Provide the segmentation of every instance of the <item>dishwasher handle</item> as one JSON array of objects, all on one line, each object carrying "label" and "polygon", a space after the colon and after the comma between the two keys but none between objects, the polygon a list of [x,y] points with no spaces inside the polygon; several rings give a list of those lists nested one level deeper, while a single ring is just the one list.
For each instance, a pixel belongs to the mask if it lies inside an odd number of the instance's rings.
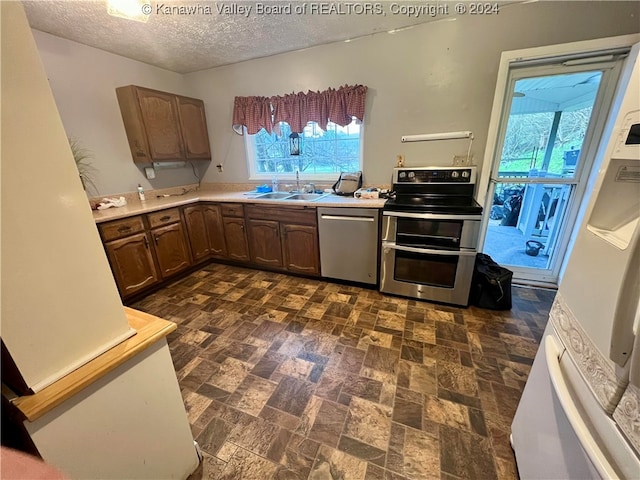
[{"label": "dishwasher handle", "polygon": [[366,216],[351,216],[333,215],[321,214],[320,218],[323,220],[353,221],[368,222],[375,222],[375,218]]}]

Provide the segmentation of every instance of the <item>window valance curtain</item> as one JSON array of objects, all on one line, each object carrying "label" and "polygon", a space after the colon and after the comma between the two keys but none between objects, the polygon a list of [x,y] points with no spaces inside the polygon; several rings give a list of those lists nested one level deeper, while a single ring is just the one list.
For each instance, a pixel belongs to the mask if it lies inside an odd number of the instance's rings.
[{"label": "window valance curtain", "polygon": [[263,128],[270,133],[276,129],[279,122],[287,122],[293,132],[302,132],[307,123],[311,121],[317,122],[320,127],[325,131],[329,121],[342,126],[348,125],[354,116],[363,122],[367,87],[362,85],[350,86],[346,85],[336,89],[329,89],[322,92],[293,93],[282,96],[264,97],[255,96],[249,97],[235,97],[232,125],[235,131],[240,131],[243,126],[247,128],[247,133],[254,134]]}]

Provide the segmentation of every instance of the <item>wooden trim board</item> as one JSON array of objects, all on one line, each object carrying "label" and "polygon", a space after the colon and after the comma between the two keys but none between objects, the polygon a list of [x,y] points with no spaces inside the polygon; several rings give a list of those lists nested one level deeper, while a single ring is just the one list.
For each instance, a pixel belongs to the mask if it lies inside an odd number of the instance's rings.
[{"label": "wooden trim board", "polygon": [[173,331],[178,327],[175,323],[124,306],[129,325],[136,331],[135,335],[125,340],[37,393],[16,398],[12,402],[25,420],[34,421],[130,359]]}]

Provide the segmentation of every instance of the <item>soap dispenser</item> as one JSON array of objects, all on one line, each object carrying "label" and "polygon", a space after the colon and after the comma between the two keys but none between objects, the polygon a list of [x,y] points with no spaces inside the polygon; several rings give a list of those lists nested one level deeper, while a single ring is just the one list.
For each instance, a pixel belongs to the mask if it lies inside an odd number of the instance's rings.
[{"label": "soap dispenser", "polygon": [[144,202],[146,200],[145,195],[143,188],[139,183],[137,189],[137,190],[140,200]]}]

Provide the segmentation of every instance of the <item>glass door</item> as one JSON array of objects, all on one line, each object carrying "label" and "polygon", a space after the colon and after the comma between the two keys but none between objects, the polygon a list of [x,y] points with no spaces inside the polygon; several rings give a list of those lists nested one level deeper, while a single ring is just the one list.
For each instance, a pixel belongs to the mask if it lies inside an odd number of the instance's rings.
[{"label": "glass door", "polygon": [[598,58],[542,65],[511,67],[496,152],[493,160],[492,175],[485,210],[489,214],[482,251],[514,272],[514,280],[526,283],[557,285],[559,271],[576,218],[577,212],[594,159],[598,142],[612,98],[622,60]]}]

